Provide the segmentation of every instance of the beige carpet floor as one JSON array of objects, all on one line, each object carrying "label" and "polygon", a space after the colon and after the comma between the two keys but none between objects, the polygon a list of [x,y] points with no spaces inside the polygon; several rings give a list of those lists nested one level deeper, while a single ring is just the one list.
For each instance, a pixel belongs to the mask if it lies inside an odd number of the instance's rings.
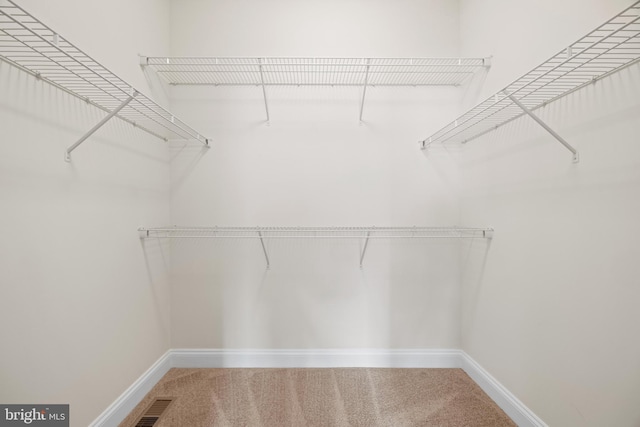
[{"label": "beige carpet floor", "polygon": [[119,427],[133,427],[155,398],[170,397],[175,398],[153,427],[256,426],[316,426],[320,427],[339,426],[379,426],[498,427],[515,425],[499,407],[460,369],[380,369],[376,368],[268,369],[175,369],[170,370],[123,422]]}]

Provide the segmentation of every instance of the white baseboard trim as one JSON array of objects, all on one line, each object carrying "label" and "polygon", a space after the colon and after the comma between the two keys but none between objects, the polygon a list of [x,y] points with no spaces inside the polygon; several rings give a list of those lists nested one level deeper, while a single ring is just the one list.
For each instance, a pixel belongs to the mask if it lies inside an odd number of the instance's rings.
[{"label": "white baseboard trim", "polygon": [[249,367],[264,368],[359,367],[412,368],[456,368],[461,366],[461,350],[428,349],[408,350],[391,350],[325,349],[257,350],[181,349],[174,349],[172,353],[174,366],[188,368],[219,368],[223,367],[234,368]]},{"label": "white baseboard trim", "polygon": [[252,367],[256,368],[353,367],[408,368],[461,368],[478,384],[519,427],[548,427],[545,423],[468,355],[461,350],[451,349],[418,349],[396,350],[374,349],[367,350],[351,349],[302,349],[280,350],[252,349],[174,349],[167,352],[92,423],[89,427],[106,427],[117,426],[135,407],[170,368],[233,368]]},{"label": "white baseboard trim", "polygon": [[118,426],[135,407],[155,385],[169,370],[172,366],[172,352],[170,349],[162,356],[144,373],[123,393],[99,416],[90,424],[90,427],[111,427]]},{"label": "white baseboard trim", "polygon": [[520,427],[549,427],[538,417],[514,395],[492,376],[473,359],[467,354],[462,351],[462,362],[461,367],[504,412]]}]

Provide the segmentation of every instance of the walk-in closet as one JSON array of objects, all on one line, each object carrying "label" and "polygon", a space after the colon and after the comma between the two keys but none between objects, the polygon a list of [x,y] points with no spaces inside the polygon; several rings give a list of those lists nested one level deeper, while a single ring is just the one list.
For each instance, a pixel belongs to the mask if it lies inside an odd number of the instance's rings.
[{"label": "walk-in closet", "polygon": [[629,0],[347,0],[0,0],[0,424],[95,426],[219,426],[254,425],[417,426],[632,427],[640,425],[640,340],[636,338],[640,315],[640,79],[640,2]]}]

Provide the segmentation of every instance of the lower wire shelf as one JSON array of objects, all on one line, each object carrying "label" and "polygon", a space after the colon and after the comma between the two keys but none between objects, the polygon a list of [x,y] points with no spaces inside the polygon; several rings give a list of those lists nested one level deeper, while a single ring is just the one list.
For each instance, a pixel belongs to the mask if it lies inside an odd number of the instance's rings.
[{"label": "lower wire shelf", "polygon": [[421,227],[415,226],[405,227],[278,227],[176,227],[142,228],[138,229],[141,238],[276,238],[414,238],[492,238],[493,228],[445,227]]},{"label": "lower wire shelf", "polygon": [[360,256],[360,269],[362,267],[368,244],[370,239],[492,239],[494,228],[446,227],[420,227],[416,226],[408,227],[216,227],[184,227],[175,226],[171,227],[147,228],[142,227],[138,229],[141,239],[216,239],[223,238],[240,239],[255,239],[260,241],[265,257],[268,270],[271,266],[265,243],[266,239],[360,239],[364,241]]}]

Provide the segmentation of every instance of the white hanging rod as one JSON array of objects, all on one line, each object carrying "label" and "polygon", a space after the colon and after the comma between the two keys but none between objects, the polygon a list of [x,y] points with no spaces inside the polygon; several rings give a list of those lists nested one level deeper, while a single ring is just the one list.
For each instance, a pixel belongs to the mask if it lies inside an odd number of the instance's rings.
[{"label": "white hanging rod", "polygon": [[174,227],[146,228],[142,227],[138,229],[141,238],[211,238],[290,239],[294,238],[301,239],[359,239],[363,238],[380,239],[408,239],[461,238],[493,238],[493,228],[441,227]]},{"label": "white hanging rod", "polygon": [[[0,0],[0,59],[108,113],[106,119],[117,117],[165,141],[171,138],[196,140],[208,146],[209,140],[146,96],[140,93],[95,60],[16,4],[13,0]],[[102,125],[107,121],[103,119],[100,123],[66,150],[65,157],[68,161],[71,152]]]},{"label": "white hanging rod", "polygon": [[[481,136],[525,115],[529,115],[542,125],[541,121],[533,112],[542,107],[601,79],[640,61],[640,0],[588,34],[555,55],[528,73],[519,78],[494,95],[488,98],[429,137],[419,142],[424,149],[435,143],[465,143]],[[578,161],[578,152],[547,126],[543,125],[554,137],[573,153],[574,162]]]}]

